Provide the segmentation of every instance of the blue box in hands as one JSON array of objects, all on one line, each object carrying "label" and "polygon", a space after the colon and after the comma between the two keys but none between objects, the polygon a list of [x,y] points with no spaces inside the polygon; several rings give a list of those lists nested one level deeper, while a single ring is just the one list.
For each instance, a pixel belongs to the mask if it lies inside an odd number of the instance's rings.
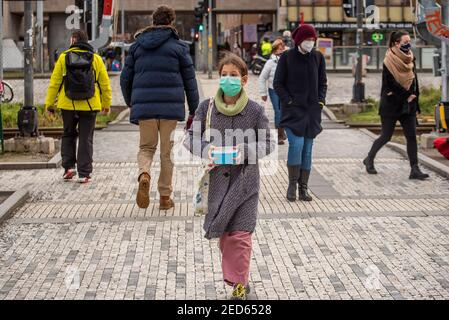
[{"label": "blue box in hands", "polygon": [[234,159],[237,158],[238,154],[238,150],[236,148],[232,147],[216,147],[212,152],[212,156],[214,159],[214,164],[219,165],[237,165],[237,160]]}]

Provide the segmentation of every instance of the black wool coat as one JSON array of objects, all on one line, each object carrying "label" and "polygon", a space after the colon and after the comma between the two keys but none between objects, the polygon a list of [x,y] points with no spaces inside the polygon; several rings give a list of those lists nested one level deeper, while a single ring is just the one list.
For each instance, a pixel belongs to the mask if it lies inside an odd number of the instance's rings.
[{"label": "black wool coat", "polygon": [[327,89],[326,65],[324,57],[319,51],[314,50],[310,53],[304,54],[299,51],[298,46],[285,52],[280,58],[275,75],[273,86],[281,101],[281,127],[287,128],[291,129],[296,136],[314,139],[322,130],[321,123],[321,117],[322,109],[319,102],[325,104]]},{"label": "black wool coat", "polygon": [[[404,115],[416,115],[416,112],[420,112],[419,101],[419,84],[415,68],[414,67],[415,79],[409,90],[407,90],[398,83],[392,74],[384,64],[383,66],[381,97],[379,111],[379,116],[384,117],[399,118]],[[417,97],[413,102],[409,104],[409,108],[407,108],[407,99],[414,93]],[[409,112],[405,113],[408,109]]]}]

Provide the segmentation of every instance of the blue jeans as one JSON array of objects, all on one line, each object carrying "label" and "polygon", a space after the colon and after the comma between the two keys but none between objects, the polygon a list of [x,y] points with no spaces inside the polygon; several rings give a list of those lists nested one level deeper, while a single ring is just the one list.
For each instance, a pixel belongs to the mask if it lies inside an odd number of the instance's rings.
[{"label": "blue jeans", "polygon": [[288,158],[288,166],[301,166],[302,170],[310,171],[312,167],[312,151],[313,147],[314,139],[305,138],[296,136],[289,128],[284,129],[286,131],[289,143]]},{"label": "blue jeans", "polygon": [[269,87],[268,91],[270,98],[271,102],[273,106],[275,118],[274,120],[276,128],[279,128],[281,119],[281,108],[280,99],[278,95],[276,93],[274,89],[270,89]]}]

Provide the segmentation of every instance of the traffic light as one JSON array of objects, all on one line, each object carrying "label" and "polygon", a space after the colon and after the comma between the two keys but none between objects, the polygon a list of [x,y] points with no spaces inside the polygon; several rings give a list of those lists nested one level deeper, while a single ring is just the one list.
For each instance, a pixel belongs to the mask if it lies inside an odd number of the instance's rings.
[{"label": "traffic light", "polygon": [[194,11],[195,19],[196,24],[198,24],[202,23],[203,17],[203,9],[199,7],[195,7]]},{"label": "traffic light", "polygon": [[84,14],[84,23],[92,23],[92,0],[87,0],[85,1]]},{"label": "traffic light", "polygon": [[203,0],[199,0],[197,5],[194,9],[195,23],[195,41],[199,41],[200,35],[200,33],[204,31],[203,18],[206,13],[207,15],[208,9],[208,2]]},{"label": "traffic light", "polygon": [[[357,6],[358,0],[343,0],[343,2],[342,6],[346,16],[349,18],[353,18],[357,17]],[[363,0],[364,11],[364,13],[366,8],[372,5],[376,5],[374,0]]]}]

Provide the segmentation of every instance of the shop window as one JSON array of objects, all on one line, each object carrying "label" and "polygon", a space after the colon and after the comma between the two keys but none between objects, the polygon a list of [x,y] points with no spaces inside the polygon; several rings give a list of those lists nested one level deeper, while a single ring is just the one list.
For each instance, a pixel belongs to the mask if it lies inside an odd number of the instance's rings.
[{"label": "shop window", "polygon": [[380,21],[383,22],[388,22],[388,14],[387,7],[379,7],[380,13]]},{"label": "shop window", "polygon": [[328,8],[323,6],[321,7],[315,7],[315,21],[324,22],[328,21]]},{"label": "shop window", "polygon": [[298,13],[298,8],[296,7],[288,7],[288,20],[291,21],[297,21],[299,20]]},{"label": "shop window", "polygon": [[299,21],[300,14],[303,13],[304,15],[304,20],[307,22],[313,21],[313,8],[311,7],[288,7],[288,20],[291,21]]},{"label": "shop window", "polygon": [[304,21],[313,21],[313,8],[311,7],[300,7],[300,13],[303,13],[304,17]]},{"label": "shop window", "polygon": [[312,0],[299,0],[300,5],[313,5],[314,1]]},{"label": "shop window", "polygon": [[409,7],[405,7],[404,10],[404,21],[409,22],[413,22],[415,20],[415,16],[412,9]]},{"label": "shop window", "polygon": [[332,22],[339,22],[343,21],[343,10],[342,10],[338,7],[330,7],[329,10],[329,20]]},{"label": "shop window", "polygon": [[[342,0],[329,0],[329,5],[334,6],[342,6],[343,2]],[[332,9],[334,9],[333,7]]]},{"label": "shop window", "polygon": [[403,8],[401,7],[390,7],[389,13],[390,15],[390,21],[393,22],[402,22],[403,20]]}]

